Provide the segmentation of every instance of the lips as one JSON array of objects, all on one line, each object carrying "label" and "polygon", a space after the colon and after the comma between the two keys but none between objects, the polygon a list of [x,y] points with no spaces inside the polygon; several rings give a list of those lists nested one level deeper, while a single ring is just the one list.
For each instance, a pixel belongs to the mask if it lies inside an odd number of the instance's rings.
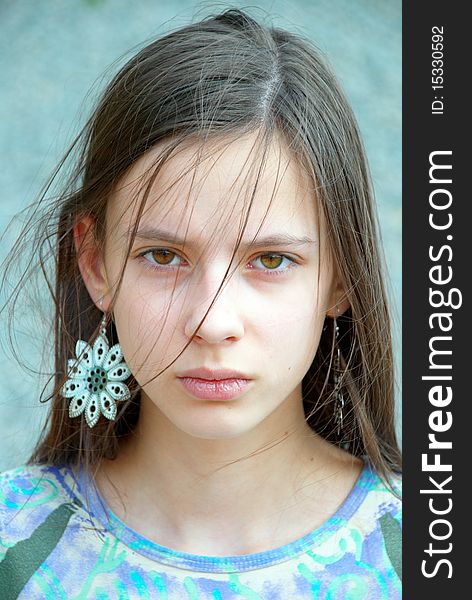
[{"label": "lips", "polygon": [[207,400],[230,400],[240,396],[246,391],[251,384],[252,378],[240,372],[234,370],[224,369],[199,368],[186,371],[178,375],[178,380],[188,393],[197,398]]}]

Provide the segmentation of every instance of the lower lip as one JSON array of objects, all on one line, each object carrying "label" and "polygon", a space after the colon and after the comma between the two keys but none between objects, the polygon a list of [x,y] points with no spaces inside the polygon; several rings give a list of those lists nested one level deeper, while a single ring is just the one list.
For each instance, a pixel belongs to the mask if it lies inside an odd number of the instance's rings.
[{"label": "lower lip", "polygon": [[208,380],[188,377],[183,377],[178,379],[186,390],[192,395],[197,398],[207,400],[230,400],[239,396],[245,392],[250,384],[252,380],[242,379]]}]

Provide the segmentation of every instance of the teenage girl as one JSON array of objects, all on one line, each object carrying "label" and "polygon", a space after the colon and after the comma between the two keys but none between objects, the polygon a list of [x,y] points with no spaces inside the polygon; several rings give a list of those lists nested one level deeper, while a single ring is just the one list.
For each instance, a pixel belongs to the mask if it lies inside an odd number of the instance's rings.
[{"label": "teenage girl", "polygon": [[55,376],[47,424],[29,462],[0,476],[0,598],[68,598],[251,599],[393,599],[401,597],[401,552],[400,454],[395,435],[391,333],[377,235],[376,215],[364,152],[354,117],[332,73],[307,41],[286,31],[262,25],[241,10],[229,10],[159,38],[135,55],[112,80],[78,140],[76,168],[43,220],[41,260],[54,259],[54,276],[44,267],[55,308]]}]

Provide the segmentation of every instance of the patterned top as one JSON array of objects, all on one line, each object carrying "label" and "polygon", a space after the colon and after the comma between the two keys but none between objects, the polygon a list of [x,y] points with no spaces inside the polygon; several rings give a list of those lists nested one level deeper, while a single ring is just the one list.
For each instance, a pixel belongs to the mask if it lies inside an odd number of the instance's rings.
[{"label": "patterned top", "polygon": [[[336,513],[321,526],[303,537],[275,549],[252,554],[218,557],[176,551],[145,538],[128,527],[110,511],[82,468],[76,476],[70,468],[40,465],[24,466],[0,474],[0,599],[7,600],[17,598],[31,600],[67,599],[128,600],[140,599],[177,600],[293,600],[297,599],[340,600],[392,600],[401,598],[401,503],[381,481],[367,463],[352,492]],[[401,479],[397,476],[395,485],[400,491]]]}]

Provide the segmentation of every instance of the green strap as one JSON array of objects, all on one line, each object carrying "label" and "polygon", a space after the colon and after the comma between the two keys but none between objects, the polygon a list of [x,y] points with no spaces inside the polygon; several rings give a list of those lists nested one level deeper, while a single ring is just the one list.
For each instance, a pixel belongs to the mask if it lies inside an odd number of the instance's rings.
[{"label": "green strap", "polygon": [[392,565],[400,580],[402,579],[402,532],[400,524],[395,519],[392,515],[388,513],[382,516],[379,520],[385,544],[387,554],[390,560]]},{"label": "green strap", "polygon": [[0,563],[0,599],[5,600],[13,600],[17,599],[21,591],[27,583],[57,545],[65,530],[72,515],[76,510],[76,505],[71,503],[63,503],[50,513],[44,522],[35,529],[29,538],[20,541],[8,549],[3,559]]}]

